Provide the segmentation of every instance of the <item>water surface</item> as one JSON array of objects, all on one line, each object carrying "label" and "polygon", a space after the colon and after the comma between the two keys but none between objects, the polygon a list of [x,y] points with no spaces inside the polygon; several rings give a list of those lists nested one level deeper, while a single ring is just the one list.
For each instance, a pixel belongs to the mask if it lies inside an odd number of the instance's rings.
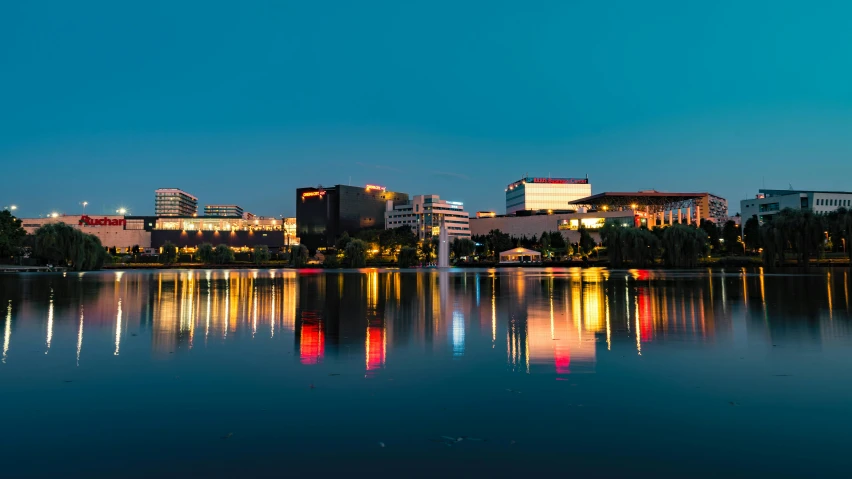
[{"label": "water surface", "polygon": [[771,275],[745,270],[673,272],[560,269],[412,271],[370,270],[337,272],[273,270],[157,271],[0,275],[3,338],[0,371],[0,477],[186,477],[421,476],[698,477],[787,477],[847,475],[852,396],[852,344],[848,269],[816,270],[807,275]]}]

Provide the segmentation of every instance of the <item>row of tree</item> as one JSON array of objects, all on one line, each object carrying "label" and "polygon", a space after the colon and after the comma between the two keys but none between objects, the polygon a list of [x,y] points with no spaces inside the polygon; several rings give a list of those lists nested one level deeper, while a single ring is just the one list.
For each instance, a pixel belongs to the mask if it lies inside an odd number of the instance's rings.
[{"label": "row of tree", "polygon": [[796,210],[787,208],[773,215],[768,215],[762,225],[754,218],[749,219],[744,226],[744,239],[748,248],[755,250],[762,250],[764,265],[770,268],[784,264],[788,255],[792,255],[798,264],[807,267],[811,259],[819,254],[833,251],[846,253],[852,266],[852,249],[849,244],[852,240],[852,211],[842,207],[823,216],[808,210]]},{"label": "row of tree", "polygon": [[542,253],[543,259],[559,259],[576,255],[585,256],[591,255],[597,245],[588,230],[582,226],[578,229],[579,241],[575,243],[567,242],[560,231],[543,231],[540,236],[533,235],[531,239],[525,236],[519,237],[513,237],[499,230],[492,230],[486,235],[474,236],[473,240],[476,245],[480,245],[476,251],[480,256],[498,261],[500,253],[517,247],[522,247],[536,250]]},{"label": "row of tree", "polygon": [[709,251],[708,235],[704,229],[682,224],[676,224],[663,228],[657,228],[653,231],[643,228],[625,227],[613,224],[606,224],[601,231],[602,244],[606,247],[611,267],[619,268],[629,264],[634,267],[645,267],[654,263],[659,256],[667,267],[680,268],[694,267],[698,265],[699,259]]}]

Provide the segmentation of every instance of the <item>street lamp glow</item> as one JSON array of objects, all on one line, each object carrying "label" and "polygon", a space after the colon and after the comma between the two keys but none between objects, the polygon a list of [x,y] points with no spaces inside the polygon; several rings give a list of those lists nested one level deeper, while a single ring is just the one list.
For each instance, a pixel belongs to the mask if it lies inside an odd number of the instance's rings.
[{"label": "street lamp glow", "polygon": [[15,205],[11,205],[10,208],[11,211],[15,211],[17,208],[17,206]]},{"label": "street lamp glow", "polygon": [[60,215],[56,212],[52,212],[50,216],[53,218],[56,218]]},{"label": "street lamp glow", "polygon": [[119,208],[121,209],[116,210],[116,213],[118,213],[122,215],[123,215],[128,211],[124,208]]}]

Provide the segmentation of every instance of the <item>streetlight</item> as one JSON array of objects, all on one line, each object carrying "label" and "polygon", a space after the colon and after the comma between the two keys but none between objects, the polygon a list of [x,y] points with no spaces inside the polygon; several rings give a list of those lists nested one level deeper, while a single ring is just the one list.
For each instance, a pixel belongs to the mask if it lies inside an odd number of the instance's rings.
[{"label": "streetlight", "polygon": [[83,214],[85,214],[85,208],[88,204],[88,202],[86,201],[84,201],[80,204],[82,204],[83,210]]},{"label": "streetlight", "polygon": [[4,210],[16,211],[17,207],[16,205],[6,205],[8,206],[4,206]]},{"label": "streetlight", "polygon": [[53,218],[56,218],[60,215],[56,212],[53,212],[49,215]]},{"label": "streetlight", "polygon": [[128,211],[124,208],[119,208],[121,209],[116,210],[116,213],[123,215]]}]

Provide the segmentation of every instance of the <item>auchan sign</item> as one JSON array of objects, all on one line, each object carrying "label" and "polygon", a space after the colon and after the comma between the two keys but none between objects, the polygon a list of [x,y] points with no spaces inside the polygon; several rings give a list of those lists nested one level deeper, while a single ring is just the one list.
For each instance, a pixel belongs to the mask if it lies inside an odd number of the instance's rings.
[{"label": "auchan sign", "polygon": [[93,218],[87,215],[82,215],[78,223],[79,225],[94,226],[126,226],[126,219],[111,219],[106,217],[100,218]]}]

